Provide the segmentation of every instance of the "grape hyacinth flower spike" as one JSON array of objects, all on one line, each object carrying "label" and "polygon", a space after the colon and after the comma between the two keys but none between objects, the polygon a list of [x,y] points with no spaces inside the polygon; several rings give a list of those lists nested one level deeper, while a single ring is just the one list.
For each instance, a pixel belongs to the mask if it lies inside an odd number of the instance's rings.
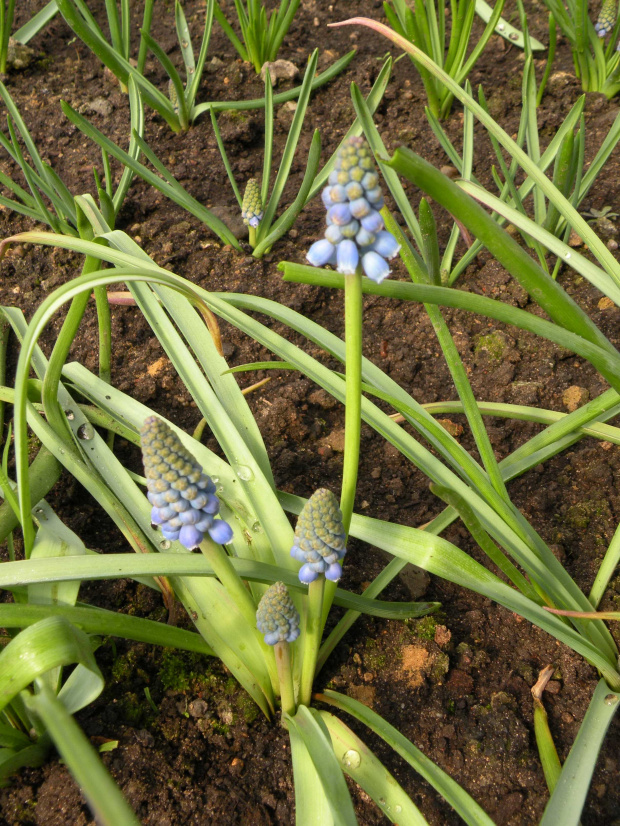
[{"label": "grape hyacinth flower spike", "polygon": [[268,588],[260,600],[256,614],[256,624],[258,629],[264,636],[266,645],[274,646],[280,642],[293,642],[299,635],[300,616],[295,607],[286,587],[283,582],[277,582]]},{"label": "grape hyacinth flower spike", "polygon": [[305,258],[314,266],[321,267],[327,264],[334,265],[339,272],[347,275],[354,274],[360,262],[365,275],[379,284],[391,273],[387,262],[398,253],[400,246],[392,234],[385,230],[383,219],[379,211],[383,205],[383,198],[371,150],[363,137],[350,137],[338,151],[334,169],[328,179],[329,185],[322,190],[322,199],[327,212],[325,237],[311,246]]},{"label": "grape hyacinth flower spike", "polygon": [[600,38],[603,38],[610,33],[614,26],[616,21],[616,10],[617,0],[604,0],[596,23],[594,27],[596,32]]},{"label": "grape hyacinth flower spike", "polygon": [[266,590],[259,603],[256,613],[256,626],[263,635],[266,644],[274,647],[274,651],[280,687],[281,704],[283,712],[291,715],[295,713],[295,691],[293,683],[289,645],[296,640],[299,635],[300,616],[283,582],[276,582]]},{"label": "grape hyacinth flower spike", "polygon": [[317,579],[320,574],[324,574],[327,579],[335,582],[340,579],[342,572],[341,562],[346,552],[346,536],[342,522],[342,515],[335,495],[327,489],[318,489],[310,498],[300,513],[295,530],[295,542],[291,550],[291,556],[297,560],[304,563],[299,572],[299,580],[306,585]]},{"label": "grape hyacinth flower spike", "polygon": [[260,188],[256,179],[252,178],[247,181],[242,203],[242,215],[243,223],[250,228],[255,229],[258,227],[263,216],[263,208]]},{"label": "grape hyacinth flower spike", "polygon": [[151,522],[160,526],[164,537],[169,540],[177,540],[187,548],[191,550],[199,546],[206,533],[217,544],[227,544],[233,538],[233,531],[226,521],[215,518],[220,508],[219,500],[215,494],[216,488],[211,478],[202,472],[202,468],[185,448],[178,437],[165,422],[154,416],[149,416],[145,420],[141,430],[141,445],[148,490],[147,497],[152,505]]}]

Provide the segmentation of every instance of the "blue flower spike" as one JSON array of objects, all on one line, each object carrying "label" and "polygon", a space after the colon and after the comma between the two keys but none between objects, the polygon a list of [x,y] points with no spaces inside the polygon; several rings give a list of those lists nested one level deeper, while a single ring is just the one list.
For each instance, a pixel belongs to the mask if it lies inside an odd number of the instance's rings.
[{"label": "blue flower spike", "polygon": [[391,273],[387,261],[396,256],[400,248],[398,242],[384,227],[384,221],[379,211],[383,205],[383,198],[371,151],[363,137],[351,137],[340,149],[326,187],[322,190],[322,200],[327,212],[325,238],[312,245],[306,257],[311,265],[321,267],[327,264],[336,265],[339,272],[350,276],[355,271],[359,261],[366,276],[379,283]]},{"label": "blue flower spike", "polygon": [[263,208],[260,188],[256,179],[252,178],[247,181],[242,202],[242,218],[245,225],[251,228],[256,229],[259,225],[263,217]]},{"label": "blue flower spike", "polygon": [[295,530],[295,541],[291,551],[291,556],[303,564],[299,572],[299,580],[306,585],[317,579],[321,573],[328,579],[335,582],[339,580],[342,574],[341,562],[346,552],[346,536],[342,522],[342,515],[335,495],[329,490],[323,488],[317,490],[310,498],[300,513]]},{"label": "blue flower spike", "polygon": [[233,538],[233,532],[229,524],[223,520],[215,518],[220,508],[219,500],[215,494],[216,488],[211,478],[202,472],[202,468],[185,448],[178,437],[165,422],[154,416],[149,416],[145,420],[141,430],[141,445],[148,490],[147,497],[152,505],[151,522],[160,526],[164,537],[170,541],[178,540],[182,545],[191,550],[199,546],[207,533],[217,544],[227,544]]},{"label": "blue flower spike", "polygon": [[260,600],[256,614],[256,624],[259,631],[264,635],[265,643],[271,646],[284,642],[291,643],[296,640],[299,635],[300,617],[284,583],[278,581],[268,588]]}]

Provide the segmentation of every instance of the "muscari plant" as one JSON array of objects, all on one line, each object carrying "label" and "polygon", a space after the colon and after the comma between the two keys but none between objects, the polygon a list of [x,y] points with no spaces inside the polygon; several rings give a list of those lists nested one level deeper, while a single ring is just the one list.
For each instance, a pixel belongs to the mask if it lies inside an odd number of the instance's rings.
[{"label": "muscari plant", "polygon": [[[161,115],[174,132],[187,130],[195,115],[195,101],[202,78],[213,22],[213,0],[208,0],[203,33],[198,56],[196,58],[183,8],[179,0],[175,1],[175,25],[185,73],[185,82],[167,54],[150,35],[153,12],[154,0],[145,0],[144,5],[139,51],[135,68],[130,61],[131,48],[130,3],[126,0],[121,0],[120,15],[116,0],[106,0],[105,4],[109,31],[109,40],[96,21],[84,0],[57,0],[58,8],[67,23],[78,37],[90,48],[119,81],[123,90],[127,91],[130,77],[134,80],[144,100]],[[169,77],[166,95],[144,76],[146,59],[150,49]]]},{"label": "muscari plant", "polygon": [[[551,268],[547,248],[525,230],[530,218],[551,235],[567,243],[574,225],[555,206],[554,200],[528,175],[520,184],[516,178],[520,165],[514,156],[507,162],[490,115],[484,92],[481,86],[478,91],[478,102],[488,117],[488,134],[497,159],[497,167],[492,167],[491,172],[497,191],[496,195],[488,191],[477,178],[474,168],[474,116],[467,104],[464,112],[462,150],[457,149],[439,122],[427,108],[426,114],[433,131],[461,179],[468,182],[469,191],[484,192],[490,206],[499,200],[526,222],[512,222],[528,246],[534,250],[541,266],[555,278],[563,265],[563,258],[557,255]],[[527,49],[523,73],[521,118],[515,142],[541,171],[550,169],[554,192],[564,197],[574,210],[578,210],[620,139],[620,115],[614,121],[586,171],[584,163],[587,135],[584,117],[585,95],[578,99],[543,151],[539,141],[537,108],[536,101],[540,99],[545,79],[537,89],[531,53]],[[455,225],[450,240],[442,255],[440,269],[442,283],[452,284],[475,258],[481,247],[480,241],[470,237],[468,252],[453,265],[454,253],[462,229]],[[508,223],[506,218],[494,210],[493,214],[500,225]],[[466,83],[464,90],[471,100],[471,90]]]},{"label": "muscari plant", "polygon": [[235,9],[242,39],[238,37],[223,11],[219,1],[215,0],[214,14],[216,19],[244,62],[251,63],[258,74],[265,62],[272,62],[276,60],[281,44],[289,29],[299,6],[300,0],[281,0],[277,6],[268,13],[261,0],[234,0]]},{"label": "muscari plant", "polygon": [[[60,177],[48,163],[43,160],[18,109],[5,86],[0,81],[0,96],[7,110],[8,137],[0,130],[0,145],[20,171],[28,188],[24,188],[10,176],[0,170],[0,182],[12,193],[13,197],[0,196],[0,204],[37,221],[48,225],[56,232],[72,235],[80,235],[79,218],[80,212],[72,195]],[[113,227],[135,173],[126,165],[115,188],[109,158],[106,150],[102,147],[103,182],[93,168],[95,188],[100,208],[109,224]],[[144,117],[135,85],[131,93],[131,135],[127,155],[135,161],[140,153],[138,142],[142,137],[144,128]],[[30,158],[30,163],[22,147],[22,142]]]},{"label": "muscari plant", "polygon": [[[558,0],[544,0],[552,16],[551,26],[558,27],[569,42],[572,50],[576,75],[581,81],[583,90],[601,92],[611,99],[620,91],[620,56],[616,47],[620,31],[620,23],[617,19],[617,3],[613,0],[604,0],[597,21],[593,23],[589,15],[589,5],[586,0],[569,0],[565,3]],[[604,40],[609,37],[606,44]]]},{"label": "muscari plant", "polygon": [[[210,102],[198,104],[196,100],[203,75],[213,23],[215,0],[207,0],[205,23],[198,56],[196,58],[182,4],[175,0],[175,25],[185,73],[185,84],[175,65],[158,43],[150,35],[154,0],[145,0],[139,52],[135,68],[130,61],[130,9],[128,0],[122,0],[120,18],[115,0],[105,0],[111,39],[106,38],[83,0],[56,0],[61,14],[75,33],[97,56],[108,69],[117,77],[123,88],[128,88],[130,78],[134,81],[145,103],[157,111],[174,132],[186,131],[196,118],[210,109],[251,109],[264,107],[264,100]],[[145,77],[146,58],[150,49],[169,77],[166,94]],[[313,89],[327,82],[344,69],[355,53],[351,51],[311,81]],[[300,94],[300,86],[274,96],[276,104],[294,99]]]},{"label": "muscari plant", "polygon": [[[446,16],[447,8],[445,0],[426,0],[416,3],[414,9],[403,0],[391,0],[383,3],[384,12],[392,28],[427,54],[451,76],[459,86],[464,82],[480,57],[500,20],[504,2],[500,0],[496,3],[481,36],[468,57],[467,56],[476,9],[475,0],[450,0],[451,24],[449,38],[446,27]],[[436,117],[445,118],[449,113],[454,97],[452,92],[423,67],[417,65],[427,97],[429,109]]]}]

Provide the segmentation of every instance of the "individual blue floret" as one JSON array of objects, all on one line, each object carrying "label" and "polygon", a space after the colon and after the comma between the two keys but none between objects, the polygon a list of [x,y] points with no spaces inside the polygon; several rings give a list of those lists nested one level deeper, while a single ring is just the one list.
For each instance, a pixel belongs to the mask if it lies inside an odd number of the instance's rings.
[{"label": "individual blue floret", "polygon": [[[351,137],[339,150],[334,168],[328,177],[328,185],[322,190],[322,200],[327,212],[325,238],[312,245],[306,257],[313,266],[335,265],[342,274],[353,274],[360,261],[365,274],[374,281],[380,282],[391,272],[386,260],[392,259],[401,247],[394,237],[384,229],[384,221],[379,211],[384,204],[378,174],[375,169],[371,151],[362,137]],[[393,241],[388,244],[385,238],[378,244],[378,236],[389,236]],[[375,260],[377,256],[382,258],[382,265]]]},{"label": "individual blue floret", "polygon": [[286,587],[283,582],[277,582],[269,587],[259,602],[256,614],[256,624],[259,631],[264,635],[265,643],[272,646],[280,642],[293,642],[299,635],[300,616],[295,607]]},{"label": "individual blue floret", "polygon": [[335,495],[327,489],[319,489],[310,498],[300,513],[295,530],[295,542],[291,550],[291,556],[303,564],[299,572],[299,578],[302,583],[308,584],[316,579],[322,573],[331,581],[338,581],[342,573],[341,561],[346,553],[346,536],[342,522],[342,515]]},{"label": "individual blue floret", "polygon": [[201,467],[184,447],[176,434],[161,419],[150,415],[144,422],[141,432],[141,444],[148,490],[147,497],[152,505],[151,520],[153,524],[160,526],[164,537],[172,541],[177,540],[189,550],[199,546],[207,533],[217,544],[227,544],[233,538],[233,531],[228,523],[215,517],[220,507],[215,485],[208,475],[203,474]]}]

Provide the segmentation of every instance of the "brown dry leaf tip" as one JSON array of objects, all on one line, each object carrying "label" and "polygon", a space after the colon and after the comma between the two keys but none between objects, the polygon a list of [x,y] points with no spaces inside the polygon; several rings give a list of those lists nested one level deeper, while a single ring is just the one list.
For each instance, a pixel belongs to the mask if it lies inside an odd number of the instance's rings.
[{"label": "brown dry leaf tip", "polygon": [[[131,306],[135,306],[136,304],[135,300],[129,291],[110,291],[107,293],[108,303],[112,305]],[[91,300],[95,298],[94,292],[91,296]]]},{"label": "brown dry leaf tip", "polygon": [[555,667],[552,665],[547,665],[540,673],[537,682],[531,689],[531,693],[535,701],[541,702],[542,694],[544,691],[547,684],[555,672]]}]

